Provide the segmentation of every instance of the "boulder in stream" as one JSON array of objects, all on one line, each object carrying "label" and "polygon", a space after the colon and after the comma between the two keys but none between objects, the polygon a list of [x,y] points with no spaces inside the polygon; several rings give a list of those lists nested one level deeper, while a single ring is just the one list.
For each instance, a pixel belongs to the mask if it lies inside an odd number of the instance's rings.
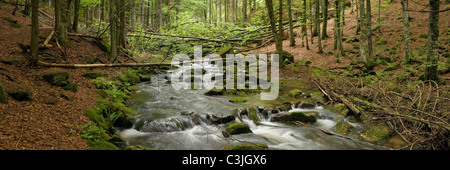
[{"label": "boulder in stream", "polygon": [[298,121],[306,123],[313,123],[317,121],[317,119],[315,115],[313,114],[301,112],[291,112],[287,113],[278,113],[273,115],[272,120],[276,122],[288,123]]},{"label": "boulder in stream", "polygon": [[226,126],[226,131],[231,135],[237,134],[248,133],[252,133],[251,129],[250,129],[249,125],[248,125],[244,123],[240,123],[236,122],[232,124],[227,127]]}]

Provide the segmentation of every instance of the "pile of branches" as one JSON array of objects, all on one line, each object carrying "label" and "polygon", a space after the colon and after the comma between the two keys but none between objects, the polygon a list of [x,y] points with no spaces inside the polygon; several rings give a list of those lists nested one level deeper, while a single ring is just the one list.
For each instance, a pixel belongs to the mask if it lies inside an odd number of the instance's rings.
[{"label": "pile of branches", "polygon": [[[241,28],[229,30],[225,33],[220,34],[209,37],[201,37],[187,36],[175,35],[163,34],[150,31],[143,31],[144,34],[140,34],[136,32],[126,35],[129,37],[139,37],[156,40],[163,40],[169,37],[174,38],[178,38],[182,42],[208,42],[217,43],[216,47],[217,46],[226,46],[230,45],[234,47],[240,47],[238,52],[243,52],[263,47],[274,40],[273,35],[270,29],[270,26],[262,26],[264,27]],[[289,29],[288,23],[290,22],[286,21],[282,23],[283,25],[283,30]],[[293,28],[297,28],[301,26],[301,24],[293,25]],[[300,19],[295,19],[291,22],[296,22]],[[160,48],[165,44],[162,42]]]},{"label": "pile of branches", "polygon": [[347,105],[349,109],[358,116],[366,114],[372,118],[364,121],[380,121],[385,123],[390,126],[393,135],[398,135],[405,141],[406,145],[395,149],[418,149],[445,150],[449,150],[450,122],[450,98],[448,98],[449,86],[439,85],[433,81],[428,81],[417,84],[414,88],[402,87],[406,90],[401,93],[392,91],[387,84],[383,81],[373,84],[369,84],[363,85],[359,82],[349,82],[352,81],[337,77],[333,80],[327,79],[320,79],[315,81],[319,88],[331,101],[342,102]]}]

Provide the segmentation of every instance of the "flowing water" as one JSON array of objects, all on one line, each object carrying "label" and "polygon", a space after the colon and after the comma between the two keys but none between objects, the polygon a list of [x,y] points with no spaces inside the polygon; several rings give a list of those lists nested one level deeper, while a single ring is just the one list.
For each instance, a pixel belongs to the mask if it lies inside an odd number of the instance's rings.
[{"label": "flowing water", "polygon": [[[258,114],[261,125],[256,125],[249,119],[245,115],[234,119],[238,121],[248,124],[253,133],[233,135],[228,138],[223,137],[222,132],[227,125],[212,123],[213,117],[226,117],[243,110],[238,108],[248,108],[252,106],[244,104],[237,104],[228,102],[229,97],[225,96],[208,96],[204,95],[206,90],[175,90],[170,83],[170,74],[160,74],[152,77],[151,83],[142,83],[137,86],[142,90],[132,96],[133,106],[138,112],[134,124],[132,128],[119,131],[118,134],[127,141],[127,144],[134,145],[140,145],[157,149],[168,150],[215,150],[228,145],[232,145],[249,142],[256,143],[267,144],[270,149],[292,150],[353,149],[377,149],[372,146],[346,139],[326,134],[314,128],[297,126],[292,126],[271,122],[271,112],[263,112],[266,114]],[[302,109],[293,107],[289,112],[299,111],[306,112],[315,112],[319,114],[319,119],[311,125],[331,131],[335,131],[335,124],[339,121],[345,121],[345,117],[320,106],[310,109]],[[359,124],[352,123],[358,130]]]}]

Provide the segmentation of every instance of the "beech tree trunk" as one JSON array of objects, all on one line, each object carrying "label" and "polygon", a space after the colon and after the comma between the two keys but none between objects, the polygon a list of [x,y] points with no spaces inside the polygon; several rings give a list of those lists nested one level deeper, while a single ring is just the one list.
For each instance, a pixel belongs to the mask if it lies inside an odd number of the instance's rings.
[{"label": "beech tree trunk", "polygon": [[320,26],[319,11],[320,3],[319,5],[320,1],[319,0],[315,0],[315,22],[318,40],[318,52],[319,54],[323,53],[322,45],[321,43]]},{"label": "beech tree trunk", "polygon": [[407,11],[408,9],[408,0],[403,0],[401,1],[402,5],[403,17],[403,22],[404,32],[403,34],[405,46],[404,49],[404,54],[405,62],[410,63],[411,61],[410,45],[409,32],[409,24],[410,26],[409,19],[409,12]]},{"label": "beech tree trunk", "polygon": [[439,27],[439,0],[429,0],[430,7],[429,18],[428,44],[428,53],[427,57],[425,74],[424,75],[423,80],[430,80],[435,81],[439,83],[441,81],[440,80],[437,73],[438,63],[438,49]]},{"label": "beech tree trunk", "polygon": [[31,38],[31,55],[29,59],[30,63],[32,63],[33,66],[36,61],[37,61],[38,53],[39,34],[39,20],[38,15],[39,1],[37,0],[33,0],[32,3],[32,19]]},{"label": "beech tree trunk", "polygon": [[291,0],[287,0],[288,10],[289,26],[289,33],[290,45],[291,47],[295,46],[295,36],[293,30],[292,13],[292,4]]}]

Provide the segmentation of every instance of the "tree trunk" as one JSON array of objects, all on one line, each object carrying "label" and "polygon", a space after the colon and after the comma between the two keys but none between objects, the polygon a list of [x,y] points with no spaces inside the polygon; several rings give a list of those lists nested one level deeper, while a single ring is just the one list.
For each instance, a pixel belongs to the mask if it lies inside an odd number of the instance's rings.
[{"label": "tree trunk", "polygon": [[69,5],[68,0],[59,0],[59,5],[58,5],[60,9],[59,12],[59,21],[57,29],[56,27],[57,37],[58,41],[60,45],[64,47],[68,47],[69,45],[69,40],[67,35],[69,19],[68,16],[69,8],[68,10]]},{"label": "tree trunk", "polygon": [[303,0],[303,4],[302,17],[302,24],[303,22],[302,27],[302,47],[304,46],[303,43],[306,42],[306,49],[309,50],[309,45],[307,33],[307,15],[306,13],[307,9],[306,4],[307,6],[307,1],[305,0]]},{"label": "tree trunk", "polygon": [[[279,21],[278,37],[276,47],[277,51],[282,52],[283,50],[282,44],[283,40],[283,23],[282,19],[283,13],[283,5],[282,1],[284,0],[279,0],[279,18],[278,23]],[[282,59],[281,61],[283,61]]]},{"label": "tree trunk", "polygon": [[291,0],[287,0],[288,10],[289,27],[289,32],[290,46],[293,47],[295,46],[295,37],[293,29],[292,14],[293,16],[292,11],[292,4]]},{"label": "tree trunk", "polygon": [[120,0],[120,7],[118,8],[120,17],[119,34],[119,46],[123,48],[126,48],[126,41],[125,37],[126,33],[125,25],[126,21],[125,15],[127,10],[126,7],[125,0]]},{"label": "tree trunk", "polygon": [[403,34],[405,46],[404,49],[404,56],[405,62],[410,63],[411,61],[410,45],[409,32],[409,24],[410,26],[409,19],[409,12],[407,11],[408,9],[408,0],[402,0],[401,3],[402,3],[403,17],[403,22],[404,32]]},{"label": "tree trunk", "polygon": [[75,0],[74,3],[74,16],[72,28],[73,32],[76,32],[74,33],[78,32],[78,24],[79,14],[80,4],[80,0]]},{"label": "tree trunk", "polygon": [[316,28],[318,39],[318,52],[319,54],[323,53],[323,51],[321,41],[320,28],[319,9],[320,5],[319,2],[320,2],[319,0],[315,0],[315,18]]},{"label": "tree trunk", "polygon": [[328,0],[324,0],[323,9],[322,7],[323,15],[323,19],[322,34],[322,39],[324,39],[328,38],[327,32],[327,28],[328,14]]},{"label": "tree trunk", "polygon": [[118,45],[117,28],[118,24],[117,23],[117,16],[116,11],[117,13],[116,6],[116,1],[118,0],[110,0],[110,30],[111,44],[111,48],[110,55],[108,59],[111,63],[112,62],[116,61],[118,53]]},{"label": "tree trunk", "polygon": [[360,7],[358,11],[359,11],[360,29],[361,27],[360,34],[360,54],[364,62],[367,63],[368,60],[367,55],[367,43],[366,30],[365,13],[365,0],[359,0],[359,5]]},{"label": "tree trunk", "polygon": [[368,59],[371,60],[373,59],[373,53],[372,36],[372,30],[371,11],[371,7],[370,0],[366,0],[366,19],[366,24],[367,22],[366,29],[368,45]]},{"label": "tree trunk", "polygon": [[438,63],[438,49],[439,27],[439,0],[429,0],[430,5],[429,20],[428,42],[428,53],[425,73],[423,77],[423,80],[431,80],[435,81],[439,83],[441,81],[440,80],[437,73]]},{"label": "tree trunk", "polygon": [[32,19],[31,38],[31,57],[30,55],[29,61],[33,66],[36,61],[37,61],[38,55],[39,34],[39,17],[38,19],[39,13],[38,15],[39,1],[37,0],[33,0],[32,3]]}]

